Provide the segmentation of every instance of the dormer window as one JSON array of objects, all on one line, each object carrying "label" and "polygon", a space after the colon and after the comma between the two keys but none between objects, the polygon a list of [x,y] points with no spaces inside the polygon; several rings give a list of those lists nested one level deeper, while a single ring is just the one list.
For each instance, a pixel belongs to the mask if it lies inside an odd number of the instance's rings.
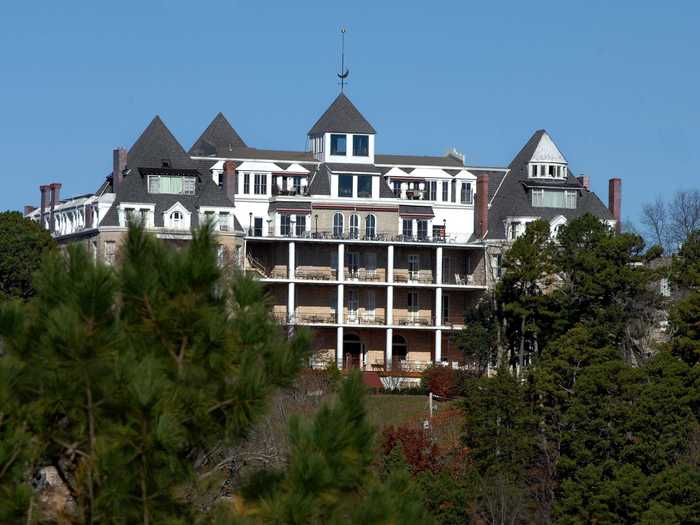
[{"label": "dormer window", "polygon": [[530,178],[543,178],[562,179],[566,178],[566,166],[561,164],[540,164],[530,163],[529,174]]},{"label": "dormer window", "polygon": [[369,156],[369,139],[368,135],[353,135],[353,156],[360,156],[365,157]]},{"label": "dormer window", "polygon": [[196,181],[195,177],[191,177],[178,175],[171,176],[161,175],[148,175],[148,189],[149,193],[160,194],[172,194],[195,195],[196,187]]},{"label": "dormer window", "polygon": [[331,155],[344,156],[347,154],[347,139],[346,135],[342,134],[331,134]]}]

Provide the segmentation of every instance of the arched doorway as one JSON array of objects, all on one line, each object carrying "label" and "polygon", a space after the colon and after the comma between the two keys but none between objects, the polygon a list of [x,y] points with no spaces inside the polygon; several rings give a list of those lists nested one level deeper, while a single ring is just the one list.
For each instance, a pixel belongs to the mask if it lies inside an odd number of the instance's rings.
[{"label": "arched doorway", "polygon": [[407,343],[404,337],[400,335],[394,335],[392,339],[392,369],[397,370],[401,369],[401,362],[406,360],[407,356],[408,348]]},{"label": "arched doorway", "polygon": [[361,368],[363,361],[364,346],[362,343],[360,337],[356,334],[350,333],[343,336],[343,367],[347,369],[350,368]]}]

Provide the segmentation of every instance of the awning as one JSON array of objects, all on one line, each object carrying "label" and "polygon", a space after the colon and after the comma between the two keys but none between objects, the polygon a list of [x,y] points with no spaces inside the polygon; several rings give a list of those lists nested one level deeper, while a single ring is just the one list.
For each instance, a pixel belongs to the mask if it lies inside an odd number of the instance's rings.
[{"label": "awning", "polygon": [[279,213],[286,214],[284,213],[294,214],[306,212],[307,213],[311,212],[311,202],[285,201],[276,201],[269,204],[269,213]]},{"label": "awning", "polygon": [[414,218],[433,218],[434,214],[432,206],[408,205],[399,205],[399,214],[401,217]]}]

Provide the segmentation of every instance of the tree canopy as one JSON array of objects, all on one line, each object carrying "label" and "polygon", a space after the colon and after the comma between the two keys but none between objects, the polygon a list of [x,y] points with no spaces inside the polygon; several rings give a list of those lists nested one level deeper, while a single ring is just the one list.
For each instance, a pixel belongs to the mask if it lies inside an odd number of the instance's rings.
[{"label": "tree canopy", "polygon": [[0,300],[14,298],[27,299],[33,294],[32,275],[39,267],[43,256],[46,252],[56,248],[55,242],[48,231],[32,220],[25,219],[20,212],[8,211],[0,213]]}]

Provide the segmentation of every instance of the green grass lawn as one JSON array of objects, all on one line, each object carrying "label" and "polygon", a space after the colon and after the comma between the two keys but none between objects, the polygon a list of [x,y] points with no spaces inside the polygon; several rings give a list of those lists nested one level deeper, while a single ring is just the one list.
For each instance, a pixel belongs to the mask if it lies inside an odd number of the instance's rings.
[{"label": "green grass lawn", "polygon": [[369,418],[372,424],[379,429],[393,425],[397,425],[420,418],[427,417],[428,409],[428,396],[410,395],[371,395],[367,397],[367,403]]}]

